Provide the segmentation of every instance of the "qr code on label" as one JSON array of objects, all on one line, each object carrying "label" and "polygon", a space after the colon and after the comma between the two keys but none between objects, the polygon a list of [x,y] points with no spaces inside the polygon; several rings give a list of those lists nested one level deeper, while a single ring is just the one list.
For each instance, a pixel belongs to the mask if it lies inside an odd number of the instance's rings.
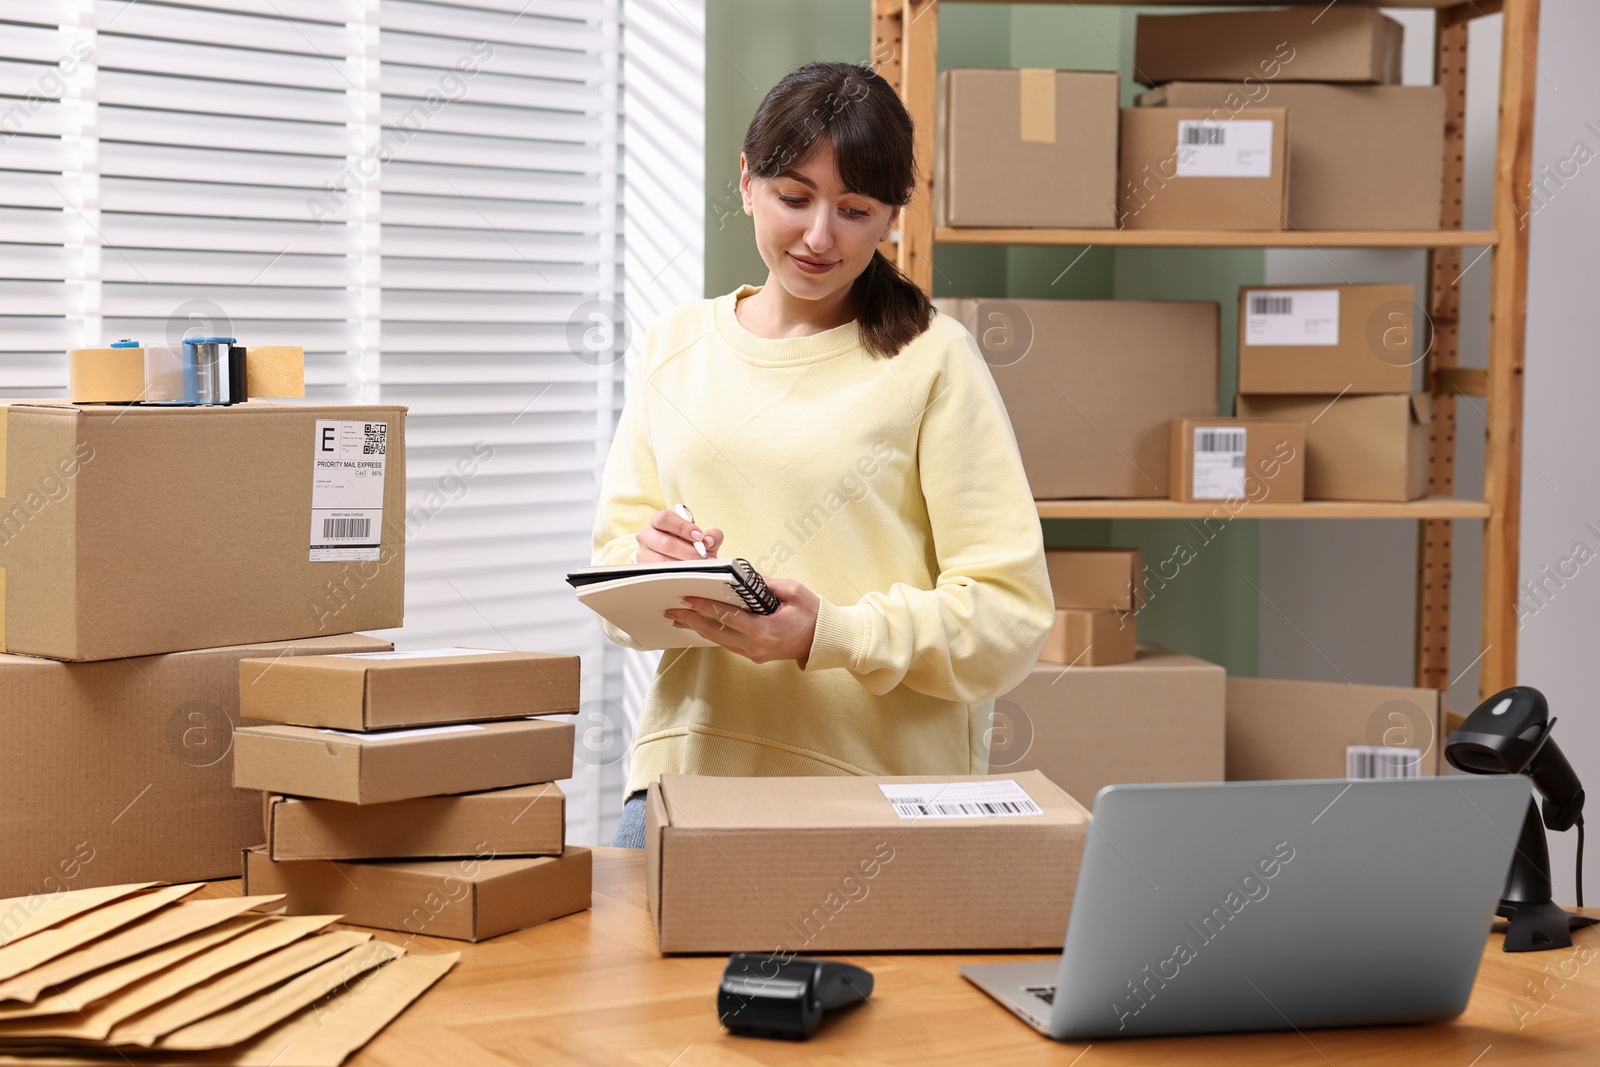
[{"label": "qr code on label", "polygon": [[364,427],[363,455],[386,455],[387,423],[366,423]]}]

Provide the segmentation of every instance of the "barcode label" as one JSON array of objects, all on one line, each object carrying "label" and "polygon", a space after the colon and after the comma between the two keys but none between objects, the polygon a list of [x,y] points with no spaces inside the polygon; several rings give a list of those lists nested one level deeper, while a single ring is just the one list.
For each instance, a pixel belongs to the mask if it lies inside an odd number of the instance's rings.
[{"label": "barcode label", "polygon": [[313,440],[313,478],[309,550],[310,562],[379,560],[383,512],[388,422],[315,420]]},{"label": "barcode label", "polygon": [[1336,346],[1339,342],[1340,294],[1338,288],[1283,291],[1252,290],[1246,292],[1244,344],[1248,346]]},{"label": "barcode label", "polygon": [[1210,427],[1194,427],[1191,476],[1192,496],[1198,500],[1217,500],[1242,499],[1245,494],[1245,466],[1247,431],[1244,427]]},{"label": "barcode label", "polygon": [[1422,750],[1416,748],[1363,745],[1349,745],[1346,750],[1346,777],[1356,779],[1399,779],[1421,777]]},{"label": "barcode label", "polygon": [[1196,431],[1196,450],[1203,452],[1220,452],[1237,453],[1242,457],[1244,451],[1246,432],[1242,427],[1238,429],[1200,429]]},{"label": "barcode label", "polygon": [[1179,120],[1176,156],[1177,177],[1272,177],[1273,129],[1271,120],[1251,119],[1223,120],[1204,119],[1200,120]]},{"label": "barcode label", "polygon": [[336,540],[363,539],[368,538],[372,520],[364,518],[324,518],[323,523],[323,539],[331,541]]},{"label": "barcode label", "polygon": [[880,784],[880,788],[898,817],[902,819],[1042,816],[1043,810],[1015,780],[1002,780],[932,783],[901,785]]}]

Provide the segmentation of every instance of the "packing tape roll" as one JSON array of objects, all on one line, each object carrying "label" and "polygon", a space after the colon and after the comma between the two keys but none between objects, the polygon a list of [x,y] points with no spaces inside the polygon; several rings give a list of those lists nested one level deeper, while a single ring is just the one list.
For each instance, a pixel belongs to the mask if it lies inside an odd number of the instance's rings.
[{"label": "packing tape roll", "polygon": [[298,398],[305,396],[304,365],[304,349],[297,346],[246,346],[246,397]]},{"label": "packing tape roll", "polygon": [[108,403],[137,401],[144,395],[145,385],[144,349],[140,348],[108,348],[77,349],[69,351],[69,399],[76,403]]},{"label": "packing tape roll", "polygon": [[[146,361],[144,348],[107,348],[74,349],[69,352],[69,399],[75,403],[129,403],[141,401],[146,393]],[[246,397],[300,398],[305,396],[304,349],[298,346],[248,346],[246,350]],[[0,487],[3,487],[3,470],[0,470]]]},{"label": "packing tape roll", "polygon": [[1020,137],[1023,142],[1056,143],[1056,70],[1025,68],[1019,70]]}]

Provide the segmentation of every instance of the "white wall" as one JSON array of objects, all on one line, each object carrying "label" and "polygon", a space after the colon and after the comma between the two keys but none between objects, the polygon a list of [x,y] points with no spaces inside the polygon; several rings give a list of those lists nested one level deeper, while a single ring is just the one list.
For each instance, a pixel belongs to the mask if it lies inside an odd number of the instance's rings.
[{"label": "white wall", "polygon": [[[1600,396],[1600,361],[1596,352],[1594,321],[1597,251],[1600,247],[1600,160],[1579,166],[1576,160],[1600,158],[1600,69],[1593,60],[1600,37],[1600,6],[1589,0],[1543,0],[1539,48],[1533,157],[1536,189],[1545,177],[1531,222],[1520,571],[1522,580],[1547,581],[1539,600],[1523,599],[1517,681],[1542,690],[1560,721],[1555,736],[1593,795],[1600,795],[1600,706],[1594,682],[1594,666],[1600,645],[1600,471],[1595,439],[1595,405]],[[1573,899],[1574,832],[1551,840],[1556,898],[1566,904]],[[1600,901],[1600,863],[1591,847],[1584,864],[1590,905]],[[1581,543],[1594,562],[1566,565],[1567,579],[1557,573]]]}]

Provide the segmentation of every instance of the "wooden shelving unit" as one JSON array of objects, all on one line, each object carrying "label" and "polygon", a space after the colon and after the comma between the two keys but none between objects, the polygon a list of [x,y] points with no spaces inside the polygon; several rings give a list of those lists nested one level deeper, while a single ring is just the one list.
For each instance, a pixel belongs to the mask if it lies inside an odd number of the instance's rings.
[{"label": "wooden shelving unit", "polygon": [[[1435,397],[1430,457],[1430,496],[1403,504],[1330,502],[1251,505],[1225,517],[1265,519],[1328,518],[1413,520],[1418,524],[1416,685],[1444,690],[1451,682],[1449,644],[1452,521],[1481,518],[1484,524],[1480,691],[1484,696],[1514,683],[1517,637],[1516,614],[1528,232],[1517,220],[1526,217],[1531,171],[1539,0],[1384,0],[1381,6],[1435,9],[1436,76],[1447,97],[1441,231],[1276,232],[934,228],[931,207],[939,0],[872,0],[872,51],[879,73],[898,89],[916,125],[916,151],[921,184],[903,214],[894,256],[906,275],[931,293],[934,248],[937,243],[1142,247],[1350,247],[1427,249],[1429,278],[1428,307],[1435,334],[1425,366],[1426,387]],[[1468,23],[1496,12],[1504,15],[1491,231],[1461,229]],[[1459,368],[1459,288],[1464,248],[1489,248],[1491,287],[1487,369]],[[1487,409],[1485,480],[1482,501],[1454,497],[1456,396],[1484,396]],[[1207,519],[1220,507],[1156,500],[1039,501],[1041,518]],[[1202,0],[1138,0],[1141,6],[1210,6]],[[1232,6],[1280,6],[1295,0],[1228,0]],[[1078,4],[1127,5],[1129,0],[1078,0]]]}]

